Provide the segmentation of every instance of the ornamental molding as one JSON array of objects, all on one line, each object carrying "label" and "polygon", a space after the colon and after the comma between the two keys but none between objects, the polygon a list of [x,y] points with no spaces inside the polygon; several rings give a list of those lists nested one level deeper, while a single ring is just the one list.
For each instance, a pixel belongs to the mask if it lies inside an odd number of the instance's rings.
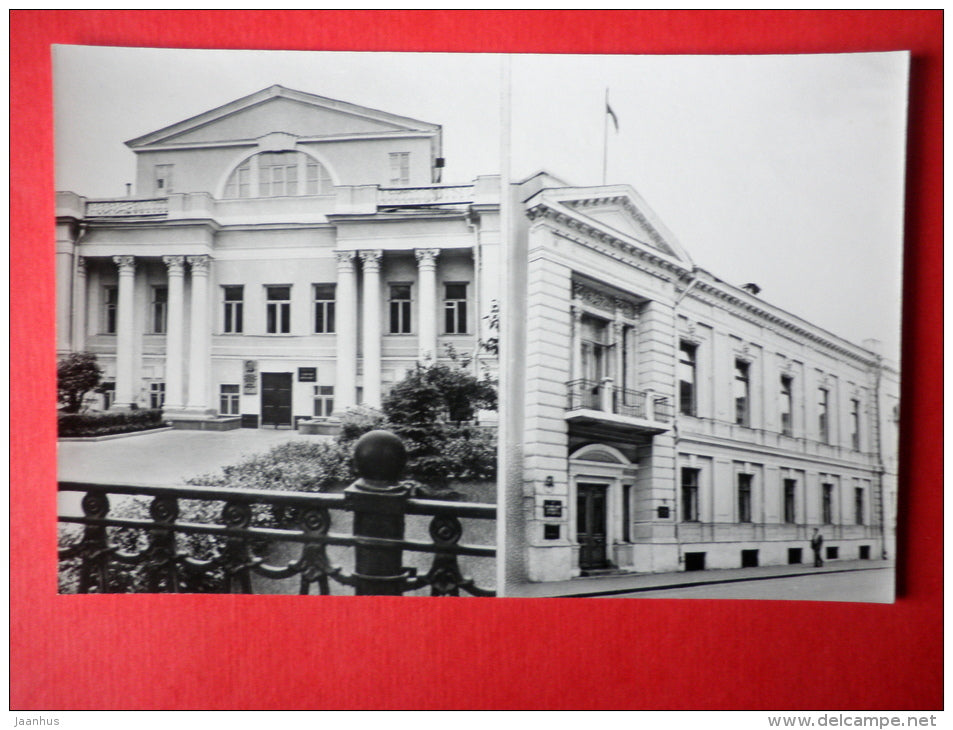
[{"label": "ornamental molding", "polygon": [[655,228],[632,202],[628,196],[622,195],[581,199],[566,202],[564,204],[573,209],[600,208],[609,205],[620,205],[648,234],[652,241],[639,241],[646,244],[650,245],[671,256],[675,256],[675,253]]},{"label": "ornamental molding", "polygon": [[[676,277],[662,271],[657,267],[653,267],[639,262],[617,250],[599,245],[591,241],[558,229],[550,229],[553,235],[597,252],[615,260],[622,264],[668,283],[673,282]],[[661,262],[663,267],[673,272],[680,277],[684,272],[669,265],[665,262]]]},{"label": "ornamental molding", "polygon": [[81,276],[85,276],[87,272],[87,257],[83,256],[76,256],[76,271],[77,275]]},{"label": "ornamental molding", "polygon": [[353,250],[345,250],[341,251],[335,251],[334,254],[337,264],[338,269],[346,271],[349,270],[353,270],[354,260],[357,254],[357,252]]},{"label": "ornamental molding", "polygon": [[188,256],[187,259],[193,275],[207,275],[209,270],[210,262],[210,257],[207,255],[198,255],[194,256]]},{"label": "ornamental molding", "polygon": [[85,213],[87,218],[102,217],[127,217],[168,215],[168,198],[159,198],[161,199],[134,200],[86,201]]},{"label": "ornamental molding", "polygon": [[573,298],[590,306],[604,311],[610,313],[614,313],[615,309],[615,299],[578,282],[572,282],[572,289]]},{"label": "ornamental molding", "polygon": [[[630,261],[618,254],[620,252],[654,265],[664,270],[683,275],[685,269],[662,257],[662,250],[657,257],[648,251],[601,230],[575,217],[551,207],[543,201],[526,210],[526,214],[530,221],[545,219],[563,226],[573,233],[561,234],[568,239],[633,265]],[[635,266],[649,273],[658,274],[650,269]],[[645,242],[640,242],[656,250],[654,246]],[[572,234],[577,232],[586,238],[578,237]]]},{"label": "ornamental molding", "polygon": [[365,272],[370,271],[379,271],[380,267],[380,262],[383,254],[383,250],[362,250],[359,254],[362,261]]},{"label": "ornamental molding", "polygon": [[163,256],[162,259],[168,270],[168,276],[182,276],[184,272],[185,256],[180,256],[171,255],[169,256]]},{"label": "ornamental molding", "polygon": [[130,255],[122,255],[120,256],[113,256],[113,260],[119,270],[119,274],[134,274],[135,268],[135,257]]},{"label": "ornamental molding", "polygon": [[428,249],[415,249],[414,253],[419,267],[432,266],[436,266],[436,261],[441,250],[433,247]]}]

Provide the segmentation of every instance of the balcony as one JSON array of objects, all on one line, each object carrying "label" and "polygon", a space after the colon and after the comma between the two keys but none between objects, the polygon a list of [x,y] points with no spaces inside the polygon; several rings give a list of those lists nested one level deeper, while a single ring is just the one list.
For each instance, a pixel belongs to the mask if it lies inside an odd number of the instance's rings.
[{"label": "balcony", "polygon": [[115,218],[148,217],[164,217],[169,213],[168,198],[156,198],[154,199],[129,199],[95,200],[86,201],[85,213],[87,218]]},{"label": "balcony", "polygon": [[456,204],[468,204],[474,200],[474,185],[463,185],[461,186],[438,186],[395,188],[379,188],[377,202],[380,207],[399,207]]},{"label": "balcony", "polygon": [[662,433],[669,430],[672,417],[671,403],[668,398],[656,395],[650,391],[639,391],[616,386],[610,377],[600,381],[576,380],[568,382],[568,405],[565,419],[571,424],[596,427],[621,434],[634,431],[650,434]]}]

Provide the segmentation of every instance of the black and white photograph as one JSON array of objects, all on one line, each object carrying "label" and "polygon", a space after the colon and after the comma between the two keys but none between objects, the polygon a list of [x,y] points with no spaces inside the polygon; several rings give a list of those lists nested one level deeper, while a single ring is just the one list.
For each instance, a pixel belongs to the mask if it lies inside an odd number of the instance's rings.
[{"label": "black and white photograph", "polygon": [[60,592],[196,592],[438,596],[709,598],[893,602],[898,495],[899,362],[908,53],[767,56],[610,56],[222,51],[60,46],[54,47]]}]

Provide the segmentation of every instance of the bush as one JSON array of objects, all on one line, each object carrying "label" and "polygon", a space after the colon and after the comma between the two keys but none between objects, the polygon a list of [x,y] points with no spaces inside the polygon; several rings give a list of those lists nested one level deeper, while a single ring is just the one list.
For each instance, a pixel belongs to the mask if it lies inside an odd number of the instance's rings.
[{"label": "bush", "polygon": [[102,370],[98,364],[96,355],[88,352],[79,352],[67,355],[58,362],[57,373],[57,384],[58,402],[62,404],[66,413],[76,413],[81,410],[84,398],[87,393],[96,389],[102,378]]},{"label": "bush", "polygon": [[87,414],[76,414],[64,413],[58,414],[58,436],[63,437],[87,437],[109,435],[147,430],[164,426],[161,409],[141,410]]},{"label": "bush", "polygon": [[369,431],[385,427],[385,416],[380,410],[367,406],[354,406],[346,410],[341,419],[341,430],[337,441],[343,443],[349,443],[356,440]]},{"label": "bush", "polygon": [[219,473],[199,475],[188,480],[189,484],[205,486],[314,492],[324,492],[342,488],[356,479],[351,466],[351,448],[337,442],[291,442],[279,445],[264,454],[250,457],[236,465],[224,467]]}]

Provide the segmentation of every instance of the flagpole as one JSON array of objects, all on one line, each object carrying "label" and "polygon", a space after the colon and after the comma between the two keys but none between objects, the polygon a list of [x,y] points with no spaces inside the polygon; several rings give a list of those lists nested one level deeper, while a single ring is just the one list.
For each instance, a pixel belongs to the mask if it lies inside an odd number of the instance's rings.
[{"label": "flagpole", "polygon": [[607,111],[609,107],[608,102],[608,86],[605,91],[605,105],[603,110],[604,124],[604,146],[602,178],[602,182],[603,186],[606,185],[607,175],[607,163],[608,117],[609,116]]}]

